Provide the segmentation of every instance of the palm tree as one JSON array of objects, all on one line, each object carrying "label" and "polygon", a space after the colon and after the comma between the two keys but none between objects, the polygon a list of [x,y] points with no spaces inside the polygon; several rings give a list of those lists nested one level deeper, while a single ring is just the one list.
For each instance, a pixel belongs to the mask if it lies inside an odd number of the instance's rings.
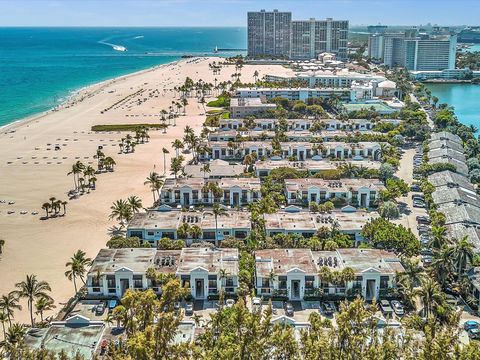
[{"label": "palm tree", "polygon": [[18,298],[14,292],[11,292],[6,295],[2,295],[0,299],[0,312],[5,313],[7,317],[10,327],[12,324],[11,320],[14,316],[14,310],[21,310],[22,306],[18,303]]},{"label": "palm tree", "polygon": [[166,154],[169,154],[169,152],[166,148],[162,148],[162,150],[164,161],[164,176],[166,172]]},{"label": "palm tree", "polygon": [[43,316],[43,312],[52,310],[57,307],[54,305],[54,301],[50,298],[41,297],[36,301],[35,305],[36,311],[35,313],[41,317],[41,322],[43,322],[44,321]]},{"label": "palm tree", "polygon": [[452,250],[452,253],[454,257],[456,265],[456,269],[458,277],[461,277],[466,269],[468,264],[469,264],[473,261],[474,253],[473,246],[468,240],[468,235],[465,235],[462,239],[455,244]]},{"label": "palm tree", "polygon": [[423,305],[423,310],[426,317],[432,314],[433,310],[438,306],[442,304],[443,298],[441,290],[439,284],[435,280],[430,277],[426,277],[421,283],[421,286],[417,293],[419,295]]},{"label": "palm tree", "polygon": [[199,239],[203,234],[203,230],[198,225],[194,224],[190,226],[190,234],[193,239]]},{"label": "palm tree", "polygon": [[444,288],[453,281],[453,276],[455,267],[453,263],[452,248],[445,246],[440,249],[441,250],[436,250],[434,254],[434,258],[431,265],[430,269],[430,273],[434,276],[441,286]]},{"label": "palm tree", "polygon": [[34,326],[33,309],[33,302],[41,297],[51,298],[48,294],[51,290],[50,285],[45,281],[38,281],[36,275],[32,274],[26,276],[26,280],[15,284],[15,286],[18,290],[13,291],[18,297],[27,299],[28,308],[30,313],[31,323],[32,327]]},{"label": "palm tree", "polygon": [[172,158],[171,161],[171,166],[170,170],[174,173],[175,180],[177,178],[177,174],[181,171],[182,167],[182,162],[183,164],[184,157],[180,155],[180,156]]},{"label": "palm tree", "polygon": [[46,211],[46,218],[48,219],[51,206],[50,203],[47,202],[42,205],[42,209]]},{"label": "palm tree", "polygon": [[190,231],[190,227],[188,223],[184,222],[177,228],[177,236],[181,239],[187,239],[188,235]]},{"label": "palm tree", "polygon": [[138,213],[142,207],[142,203],[141,199],[136,196],[130,196],[127,200],[128,203],[133,213]]},{"label": "palm tree", "polygon": [[443,226],[432,226],[431,232],[432,234],[432,238],[429,245],[434,249],[440,249],[450,241],[446,239],[446,235],[447,229]]},{"label": "palm tree", "polygon": [[132,215],[132,210],[128,202],[122,199],[115,201],[111,207],[110,208],[112,211],[109,217],[109,219],[116,219],[120,223],[123,228],[124,224],[124,221],[128,221],[131,219]]},{"label": "palm tree", "polygon": [[14,323],[9,328],[6,334],[5,339],[5,343],[8,344],[8,348],[12,349],[16,349],[19,345],[23,344],[24,339],[26,335],[27,331],[26,327],[22,324]]},{"label": "palm tree", "polygon": [[209,163],[205,163],[201,168],[200,170],[202,171],[204,175],[204,180],[206,177],[206,173],[210,173],[211,172],[210,165]]},{"label": "palm tree", "polygon": [[85,166],[84,164],[79,161],[77,161],[72,167],[71,171],[66,174],[69,175],[73,174],[75,190],[78,190],[78,182],[77,184],[78,175],[84,170]]},{"label": "palm tree", "polygon": [[218,204],[214,204],[213,207],[213,214],[215,218],[215,246],[219,247],[218,246],[218,217],[221,216],[229,216],[228,213],[224,207]]},{"label": "palm tree", "polygon": [[159,198],[160,196],[159,191],[163,184],[163,182],[157,172],[151,172],[144,183],[144,185],[150,185],[150,188],[152,192],[153,198],[153,200],[154,204],[156,200],[155,196],[156,192]]},{"label": "palm tree", "polygon": [[178,158],[179,154],[179,150],[184,148],[184,145],[181,140],[177,139],[176,139],[172,142],[172,146],[176,151],[176,155]]},{"label": "palm tree", "polygon": [[418,259],[410,258],[406,258],[401,260],[404,267],[404,274],[411,280],[413,285],[416,286],[421,280],[424,276],[424,271]]},{"label": "palm tree", "polygon": [[66,205],[69,203],[66,201],[62,201],[61,204],[63,207],[63,215],[67,214],[66,213]]},{"label": "palm tree", "polygon": [[0,254],[4,253],[3,252],[3,248],[5,245],[5,241],[4,239],[0,239]]},{"label": "palm tree", "polygon": [[[8,320],[8,318],[6,314],[4,312],[0,312],[0,323],[2,324],[3,334],[3,338],[6,339],[6,333],[5,324]],[[1,347],[1,342],[0,345]]]},{"label": "palm tree", "polygon": [[256,69],[253,75],[253,76],[255,80],[255,82],[257,82],[259,74],[257,70]]},{"label": "palm tree", "polygon": [[[106,157],[103,162],[105,166],[108,170],[113,172],[114,171],[114,167],[116,164],[115,160],[111,157]],[[132,153],[133,151],[134,146],[132,143]]]},{"label": "palm tree", "polygon": [[85,285],[83,277],[86,272],[86,267],[91,265],[92,259],[87,257],[85,252],[81,250],[77,250],[77,251],[65,265],[69,269],[65,272],[65,276],[71,281],[73,281],[75,292],[76,295],[78,292],[76,282],[76,278],[79,277]]}]

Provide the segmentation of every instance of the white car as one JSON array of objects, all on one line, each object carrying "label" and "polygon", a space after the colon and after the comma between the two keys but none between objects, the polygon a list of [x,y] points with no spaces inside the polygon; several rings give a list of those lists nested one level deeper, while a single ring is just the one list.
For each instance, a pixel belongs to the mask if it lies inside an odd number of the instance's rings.
[{"label": "white car", "polygon": [[227,299],[225,303],[226,307],[228,308],[232,308],[234,306],[235,302],[233,299]]},{"label": "white car", "polygon": [[255,296],[252,300],[252,309],[253,311],[257,311],[261,309],[262,305],[262,302],[260,298],[256,297]]},{"label": "white car", "polygon": [[404,307],[400,302],[396,300],[392,300],[391,302],[391,306],[396,315],[404,315]]}]

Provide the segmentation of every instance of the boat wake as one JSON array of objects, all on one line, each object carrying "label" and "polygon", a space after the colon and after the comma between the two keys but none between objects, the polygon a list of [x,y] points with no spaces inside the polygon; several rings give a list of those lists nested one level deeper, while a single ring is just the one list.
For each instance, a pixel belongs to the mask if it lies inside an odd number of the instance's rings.
[{"label": "boat wake", "polygon": [[127,48],[121,45],[114,44],[103,41],[99,41],[98,43],[106,45],[112,47],[113,50],[123,52],[127,51]]},{"label": "boat wake", "polygon": [[131,39],[140,39],[145,37],[142,35],[138,36],[136,36]]}]

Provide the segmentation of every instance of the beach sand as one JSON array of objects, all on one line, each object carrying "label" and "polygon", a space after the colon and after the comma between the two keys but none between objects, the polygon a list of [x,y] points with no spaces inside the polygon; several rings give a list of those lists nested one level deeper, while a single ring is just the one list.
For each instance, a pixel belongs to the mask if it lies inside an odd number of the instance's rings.
[{"label": "beach sand", "polygon": [[[189,124],[198,134],[205,117],[202,105],[194,98],[188,98],[187,114],[178,118],[176,127],[169,127],[165,135],[161,130],[149,132],[150,142],[136,147],[134,153],[119,154],[118,142],[127,133],[94,133],[90,131],[92,125],[124,123],[160,123],[158,115],[163,108],[167,110],[173,99],[178,102],[178,95],[173,91],[174,87],[182,84],[187,76],[196,81],[200,79],[208,82],[232,80],[231,75],[236,71],[234,66],[223,67],[220,74],[214,75],[207,64],[220,58],[201,58],[195,61],[187,59],[108,81],[83,89],[65,105],[58,110],[22,121],[0,130],[0,199],[7,203],[0,203],[0,237],[6,241],[0,260],[0,296],[14,289],[14,284],[24,279],[27,274],[36,274],[39,280],[48,281],[52,288],[52,295],[57,305],[56,312],[73,294],[73,284],[64,277],[65,264],[77,249],[82,249],[93,259],[109,238],[109,230],[118,224],[108,219],[111,204],[116,200],[133,195],[139,196],[143,201],[144,206],[151,206],[153,196],[144,182],[149,173],[154,170],[163,175],[163,147],[169,149],[171,156],[176,153],[171,147],[172,140],[183,137],[183,128]],[[96,161],[93,157],[98,146],[102,144],[105,155],[113,157],[117,164],[114,172],[95,175],[98,179],[96,190],[68,202],[66,216],[41,220],[45,213],[40,206],[52,196],[62,200],[68,200],[67,192],[73,188],[73,177],[67,175],[73,163],[79,160],[96,168]],[[261,77],[267,73],[281,72],[283,68],[277,65],[267,66],[246,66],[242,70],[241,81],[253,83],[253,72],[258,69]],[[101,114],[102,110],[111,106],[121,99],[142,89],[146,90],[142,95],[133,97],[131,101]],[[23,301],[24,310],[15,314],[16,321],[28,323],[30,317]],[[158,97],[149,97],[148,92],[158,89]],[[148,98],[138,106],[136,99]],[[62,150],[54,151],[57,143]],[[167,168],[171,162],[167,154]],[[14,210],[15,214],[6,214],[10,210]],[[31,215],[33,211],[38,211],[38,215]],[[27,210],[25,216],[19,213]]]}]

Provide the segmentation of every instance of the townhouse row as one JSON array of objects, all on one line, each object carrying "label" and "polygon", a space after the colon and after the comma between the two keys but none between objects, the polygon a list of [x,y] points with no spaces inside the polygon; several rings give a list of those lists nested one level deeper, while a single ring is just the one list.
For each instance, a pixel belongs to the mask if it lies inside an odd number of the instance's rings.
[{"label": "townhouse row", "polygon": [[[355,119],[343,120],[326,118],[328,119],[314,119],[309,118],[305,119],[286,119],[287,123],[287,131],[296,131],[309,130],[313,126],[319,125],[323,129],[329,131],[339,130],[362,131],[372,130],[376,123],[381,122],[398,123],[399,121],[395,119],[383,119],[379,121],[368,119]],[[257,131],[264,130],[274,130],[278,128],[279,124],[279,119],[235,119],[219,119],[219,131],[234,130],[243,130],[248,129]]]},{"label": "townhouse row", "polygon": [[[161,238],[179,239],[182,235],[188,245],[202,240],[219,242],[229,237],[244,239],[249,235],[252,229],[251,214],[247,211],[228,210],[225,215],[215,217],[212,211],[207,210],[203,211],[187,212],[172,209],[169,205],[163,205],[154,210],[135,214],[127,226],[127,237],[136,237],[155,246]],[[378,217],[378,212],[359,210],[349,205],[330,213],[314,213],[296,206],[291,205],[273,214],[264,214],[266,235],[271,236],[278,234],[299,234],[307,238],[312,236],[320,229],[337,229],[342,233],[347,235],[358,245],[362,240],[362,230],[365,224],[370,220]],[[201,229],[200,233],[193,232],[186,235],[177,231],[184,223],[193,228],[193,224]]]},{"label": "townhouse row", "polygon": [[[179,179],[167,178],[160,192],[160,203],[172,206],[180,205],[186,207],[193,205],[210,205],[217,203],[232,206],[244,206],[254,201],[261,199],[261,182],[259,178],[227,178],[216,180],[189,177]],[[284,189],[287,205],[299,205],[308,206],[310,202],[321,203],[328,201],[337,201],[345,205],[349,204],[356,207],[365,208],[375,207],[379,192],[385,189],[382,182],[378,179],[351,179],[327,180],[316,178],[308,178],[304,179],[286,179]],[[213,185],[219,193],[212,191],[209,185]]]},{"label": "townhouse row", "polygon": [[275,159],[288,158],[293,158],[299,161],[303,161],[309,159],[316,160],[320,160],[326,157],[333,159],[344,159],[363,160],[368,159],[376,161],[381,160],[382,150],[380,143],[374,142],[360,142],[356,143],[334,142],[319,143],[297,142],[286,142],[280,143],[280,149],[274,149],[271,142],[265,141],[250,141],[240,142],[218,141],[210,141],[207,145],[212,151],[199,156],[201,160],[217,159],[228,160],[242,159],[249,154],[256,154],[258,158],[263,157]]},{"label": "townhouse row", "polygon": [[[389,295],[396,287],[396,274],[405,271],[398,257],[392,253],[376,249],[360,249],[350,248],[333,251],[313,251],[309,249],[280,249],[260,250],[255,252],[255,268],[254,285],[257,295],[266,298],[279,297],[291,300],[302,300],[309,297],[330,297],[341,298],[359,295],[368,300],[378,299]],[[239,249],[190,247],[179,250],[162,250],[139,248],[129,249],[102,249],[97,255],[87,276],[87,289],[90,297],[121,298],[127,289],[136,290],[151,289],[160,295],[162,291],[161,285],[148,275],[153,270],[158,273],[171,274],[178,278],[181,287],[188,289],[192,298],[196,300],[204,300],[217,297],[222,290],[226,295],[236,295],[239,282]],[[353,281],[329,283],[318,274],[324,266],[334,272],[349,268],[354,271],[355,277]]]}]

